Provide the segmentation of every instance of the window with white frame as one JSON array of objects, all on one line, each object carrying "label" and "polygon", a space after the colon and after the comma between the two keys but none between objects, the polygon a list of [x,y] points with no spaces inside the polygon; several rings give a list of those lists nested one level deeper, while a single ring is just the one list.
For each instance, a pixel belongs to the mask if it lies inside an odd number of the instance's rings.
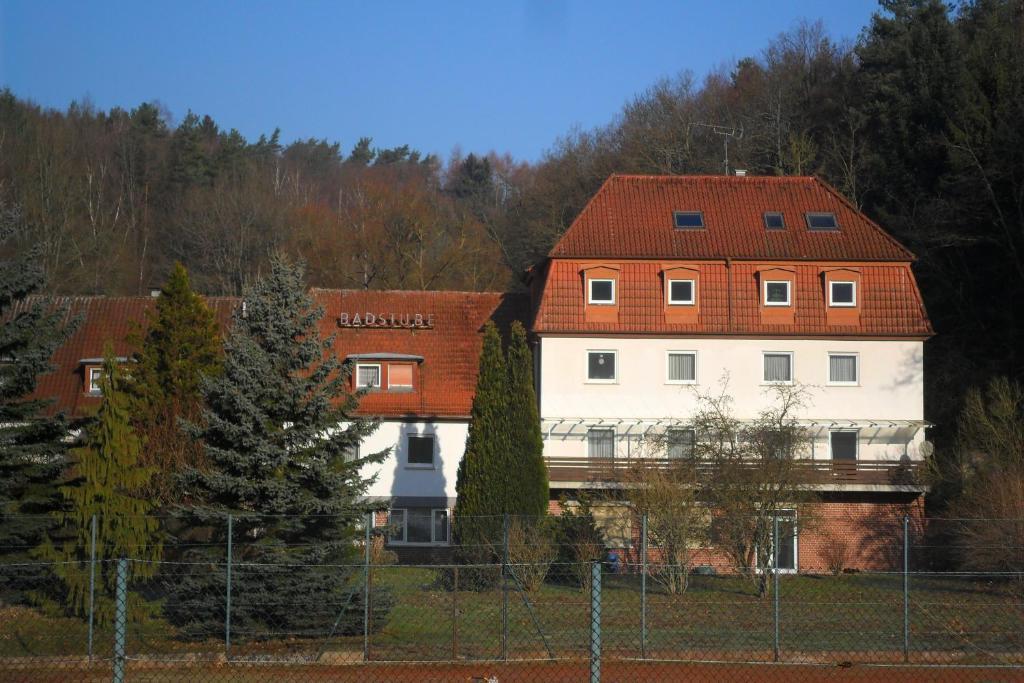
[{"label": "window with white frame", "polygon": [[357,388],[377,389],[381,388],[381,366],[379,363],[371,364],[363,364],[361,363],[356,365],[356,384]]},{"label": "window with white frame", "polygon": [[[798,540],[796,512],[787,510],[776,512],[775,517],[777,521],[773,520],[773,526],[771,534],[772,552],[769,560],[773,569],[776,565],[781,573],[793,573],[797,571],[798,565]],[[779,556],[776,564],[776,552]],[[777,528],[778,538],[775,538]]]},{"label": "window with white frame", "polygon": [[829,433],[831,458],[835,461],[840,461],[853,462],[857,460],[858,442],[858,430],[834,430]]},{"label": "window with white frame", "polygon": [[774,383],[785,384],[792,383],[793,379],[793,356],[792,352],[763,352],[763,381],[766,383]]},{"label": "window with white frame", "polygon": [[615,436],[615,430],[612,428],[600,427],[593,427],[587,430],[587,439],[588,457],[593,458],[610,458],[614,457]]},{"label": "window with white frame", "polygon": [[598,382],[611,383],[617,381],[617,352],[606,350],[592,350],[587,352],[587,378],[589,382]]},{"label": "window with white frame", "polygon": [[832,307],[855,307],[857,294],[856,291],[856,282],[852,281],[836,281],[829,281],[829,305]]},{"label": "window with white frame", "polygon": [[435,448],[434,435],[407,435],[407,465],[411,467],[434,467],[434,446]]},{"label": "window with white frame", "polygon": [[766,280],[764,283],[764,294],[763,298],[765,306],[787,306],[791,305],[791,282],[787,280]]},{"label": "window with white frame", "polygon": [[696,373],[697,355],[695,351],[669,351],[667,354],[667,382],[677,384],[692,384],[696,383]]},{"label": "window with white frame", "polygon": [[389,511],[388,530],[388,544],[442,545],[449,543],[449,510],[441,508],[429,508],[411,507],[409,508],[394,508]]},{"label": "window with white frame", "polygon": [[96,395],[101,394],[101,388],[102,368],[98,367],[92,367],[88,369],[88,393]]},{"label": "window with white frame", "polygon": [[828,383],[831,385],[839,385],[854,386],[858,384],[859,380],[859,358],[858,354],[852,353],[828,353],[829,369]]},{"label": "window with white frame", "polygon": [[667,288],[668,300],[669,305],[693,305],[695,302],[695,280],[691,279],[669,279]]},{"label": "window with white frame", "polygon": [[695,443],[695,430],[688,428],[674,427],[666,430],[665,439],[665,450],[667,458],[681,458],[688,457],[692,455]]},{"label": "window with white frame", "polygon": [[614,279],[588,279],[588,304],[610,305],[615,303],[615,287],[616,283]]}]

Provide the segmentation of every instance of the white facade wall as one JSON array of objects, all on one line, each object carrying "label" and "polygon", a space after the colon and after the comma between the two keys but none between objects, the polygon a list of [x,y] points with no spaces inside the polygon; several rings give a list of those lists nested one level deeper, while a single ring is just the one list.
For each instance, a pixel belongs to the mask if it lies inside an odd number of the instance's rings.
[{"label": "white facade wall", "polygon": [[[851,340],[611,337],[543,337],[540,342],[540,410],[543,421],[582,417],[586,421],[569,437],[553,435],[545,440],[546,456],[586,456],[586,423],[622,420],[616,434],[625,435],[629,420],[687,419],[698,405],[697,393],[719,393],[722,379],[729,381],[726,391],[734,400],[735,415],[741,419],[753,417],[771,401],[771,386],[763,382],[763,352],[792,352],[794,381],[807,387],[811,395],[801,418],[819,421],[923,421],[923,342]],[[920,458],[918,448],[924,437],[923,430],[912,427],[859,426],[858,459]],[[829,353],[856,353],[859,357],[859,376],[857,386],[829,386],[828,361]],[[695,351],[697,355],[697,383],[690,386],[667,382],[667,355],[669,351]],[[596,383],[587,381],[587,350],[617,351],[617,380],[613,383]],[[828,426],[816,427],[815,458],[828,458]],[[619,452],[637,447],[626,439],[616,445]]]},{"label": "white facade wall", "polygon": [[[390,448],[390,453],[382,464],[364,466],[361,475],[366,478],[376,476],[366,495],[376,498],[411,497],[420,498],[446,498],[454,502],[458,466],[464,450],[469,422],[435,421],[405,422],[401,421],[383,421],[375,432],[362,442],[360,449],[361,455],[366,455]],[[409,465],[407,454],[407,437],[409,435],[434,435],[434,463],[432,467]]]}]

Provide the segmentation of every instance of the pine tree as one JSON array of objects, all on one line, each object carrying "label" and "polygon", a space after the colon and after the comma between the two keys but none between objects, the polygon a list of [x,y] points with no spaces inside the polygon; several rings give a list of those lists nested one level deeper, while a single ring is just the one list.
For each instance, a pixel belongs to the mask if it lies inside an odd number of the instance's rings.
[{"label": "pine tree", "polygon": [[489,321],[485,324],[477,383],[471,410],[471,419],[464,454],[459,466],[456,485],[456,506],[453,519],[456,543],[469,551],[468,559],[474,561],[487,560],[482,555],[488,546],[493,547],[502,542],[502,516],[507,510],[506,500],[508,483],[505,479],[507,468],[507,447],[509,435],[508,406],[508,373],[499,333],[493,322]]},{"label": "pine tree", "polygon": [[175,477],[188,468],[202,468],[202,446],[181,428],[181,420],[198,422],[202,405],[201,379],[219,373],[221,360],[221,343],[216,319],[200,296],[192,290],[186,269],[178,262],[156,301],[155,310],[147,313],[147,328],[143,336],[136,334],[130,339],[138,349],[133,358],[130,389],[133,399],[133,423],[149,444],[140,462],[158,470],[149,491],[160,505],[176,500]]},{"label": "pine tree", "polygon": [[[66,310],[42,299],[32,300],[45,286],[45,276],[39,264],[37,249],[12,259],[0,262],[0,558],[7,564],[23,561],[31,549],[37,546],[54,523],[49,513],[60,505],[61,498],[57,489],[66,461],[68,422],[63,415],[47,416],[46,412],[52,401],[30,397],[36,389],[38,376],[51,369],[50,358],[76,326],[77,320],[68,321]],[[10,569],[0,574],[0,595],[6,602],[19,602],[24,598],[23,589],[38,579]],[[24,229],[20,211],[0,205],[0,245],[4,245]]]},{"label": "pine tree", "polygon": [[[352,458],[359,442],[374,431],[378,424],[356,416],[357,397],[348,391],[348,371],[332,352],[333,339],[321,339],[317,325],[323,314],[306,293],[303,267],[277,255],[271,259],[271,273],[248,288],[226,340],[222,374],[203,380],[203,423],[190,428],[206,445],[207,468],[186,470],[182,478],[184,494],[192,504],[180,512],[184,522],[210,527],[209,544],[186,553],[186,559],[221,563],[226,542],[226,516],[233,516],[234,560],[248,563],[233,574],[233,591],[246,598],[235,604],[230,618],[239,631],[323,635],[336,623],[336,634],[361,629],[361,594],[345,567],[318,568],[311,566],[355,562],[354,531],[370,508],[361,501],[370,482],[359,477],[362,465],[381,462],[388,451]],[[222,563],[217,570],[204,565],[176,579],[166,615],[195,638],[224,627],[224,576]],[[385,594],[374,589],[374,618],[386,615],[388,604]]]},{"label": "pine tree", "polygon": [[[54,572],[64,585],[63,610],[70,614],[84,616],[88,614],[92,518],[96,518],[97,597],[95,614],[98,624],[109,623],[113,617],[116,586],[116,563],[108,561],[124,557],[136,560],[129,564],[129,579],[147,579],[154,575],[161,549],[157,519],[150,514],[154,506],[143,495],[156,468],[140,466],[142,443],[133,430],[130,419],[130,398],[125,390],[122,372],[109,344],[105,350],[100,385],[103,398],[95,420],[87,429],[84,445],[72,451],[73,464],[68,483],[60,489],[68,504],[68,511],[56,514],[71,535],[56,545],[46,538],[37,553],[39,558],[53,563]],[[137,621],[153,614],[153,607],[134,594],[129,599],[129,617]],[[53,604],[49,598],[39,595],[42,604]]]},{"label": "pine tree", "polygon": [[516,320],[511,327],[511,337],[508,353],[508,384],[509,456],[507,460],[505,484],[509,493],[509,513],[523,516],[534,522],[546,514],[549,500],[549,488],[547,467],[543,458],[543,442],[534,383],[532,355],[528,346],[526,332],[522,324]]}]

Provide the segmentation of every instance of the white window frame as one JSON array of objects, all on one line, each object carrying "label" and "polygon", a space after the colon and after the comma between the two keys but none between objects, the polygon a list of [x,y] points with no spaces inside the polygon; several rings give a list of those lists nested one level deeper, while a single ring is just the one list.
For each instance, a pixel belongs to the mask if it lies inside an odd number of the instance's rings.
[{"label": "white window frame", "polygon": [[90,367],[88,370],[88,394],[93,395],[101,395],[102,393],[100,382],[102,375],[102,367]]},{"label": "white window frame", "polygon": [[[793,385],[795,377],[795,354],[791,351],[762,351],[762,362],[761,366],[762,370],[762,385]],[[788,381],[773,381],[765,379],[765,368],[764,364],[766,355],[785,355],[789,356],[790,378]]]},{"label": "white window frame", "polygon": [[[665,357],[665,383],[672,385],[694,385],[698,384],[698,352],[694,350],[667,350]],[[693,356],[694,362],[694,380],[675,380],[671,379],[670,374],[671,361],[670,360],[672,355],[689,355]]]},{"label": "white window frame", "polygon": [[[829,462],[836,463],[855,463],[860,461],[860,441],[859,437],[860,429],[854,428],[838,428],[834,429],[830,429],[828,433],[828,446]],[[843,459],[838,461],[833,455],[832,434],[839,433],[851,433],[855,434],[854,446],[855,444],[854,458],[852,461]]]},{"label": "white window frame", "polygon": [[[393,367],[398,366],[411,366],[411,364],[405,363],[388,363],[388,390],[395,390],[401,392],[407,392],[413,390],[413,378],[410,379],[410,384],[394,384],[391,379],[391,372]],[[414,368],[410,374],[414,374]]]},{"label": "white window frame", "polygon": [[[432,432],[417,432],[405,434],[404,452],[405,468],[410,469],[432,470],[436,469],[438,459],[436,435]],[[415,463],[410,462],[411,447],[410,438],[430,438],[432,443],[431,464]]]},{"label": "white window frame", "polygon": [[[797,574],[799,571],[799,534],[800,536],[797,510],[780,510],[775,513],[774,517],[781,519],[791,519],[793,523],[793,568],[779,568],[779,574]],[[774,555],[778,547],[773,547],[768,571],[774,571],[775,560]],[[774,546],[776,543],[774,536],[775,524],[773,520],[772,527],[772,541]]]},{"label": "white window frame", "polygon": [[[587,428],[585,435],[585,441],[587,450],[586,455],[587,459],[600,461],[609,460],[614,460],[617,454],[618,440],[617,441],[618,433],[614,426],[606,425],[592,425]],[[592,456],[590,452],[590,433],[593,431],[602,431],[611,433],[612,451],[612,455],[607,458],[599,456]]]},{"label": "white window frame", "polygon": [[[584,371],[585,383],[590,384],[618,384],[620,375],[617,350],[603,349],[587,349],[584,355]],[[590,368],[590,354],[598,353],[611,354],[614,360],[614,377],[611,379],[597,379],[591,378],[589,374]]]},{"label": "white window frame", "polygon": [[[380,390],[383,378],[383,372],[381,363],[356,363],[355,380],[356,389],[372,389]],[[365,367],[377,367],[377,385],[365,385],[360,383],[360,376],[359,369]]]},{"label": "white window frame", "polygon": [[[587,278],[587,300],[589,305],[615,305],[617,300],[617,291],[616,280],[613,278]],[[601,300],[593,298],[593,289],[592,285],[596,282],[607,282],[611,284],[611,298],[608,300]]]},{"label": "white window frame", "polygon": [[[853,280],[829,280],[829,307],[856,307],[858,294],[857,289],[857,282]],[[853,296],[852,302],[835,302],[833,298],[833,286],[836,284],[848,284],[852,286]]]},{"label": "white window frame", "polygon": [[[451,511],[447,508],[430,508],[430,519],[431,541],[427,542],[411,542],[407,540],[408,534],[407,524],[408,520],[408,508],[393,508],[388,510],[388,526],[392,527],[392,517],[395,512],[402,512],[401,536],[401,540],[396,540],[389,537],[387,545],[396,546],[422,547],[441,546],[446,546],[450,544],[451,530]],[[445,512],[448,521],[447,526],[448,538],[441,540],[437,540],[434,535],[435,529],[435,521],[436,515],[440,512]]]},{"label": "white window frame", "polygon": [[[828,386],[860,386],[861,374],[861,369],[860,356],[859,352],[843,352],[828,352],[826,360],[826,378]],[[855,360],[856,380],[852,382],[833,381],[831,378],[831,358],[834,356],[842,356],[847,357],[852,356]]]},{"label": "white window frame", "polygon": [[[763,302],[765,306],[778,307],[786,307],[791,306],[793,296],[793,282],[789,280],[765,280],[763,286]],[[768,286],[772,284],[786,284],[786,289],[787,297],[785,302],[770,302],[768,299]]]},{"label": "white window frame", "polygon": [[[386,527],[388,528],[387,541],[389,545],[404,545],[407,532],[407,508],[390,508],[387,513]],[[396,540],[392,535],[395,528],[393,517],[396,512],[402,512],[402,522],[400,526],[401,534],[401,540]]]},{"label": "white window frame", "polygon": [[[668,305],[675,306],[691,306],[695,305],[697,295],[696,290],[697,284],[696,279],[688,278],[676,278],[667,280],[666,295]],[[672,284],[678,282],[689,282],[691,287],[691,298],[688,300],[674,300],[672,297]]]}]

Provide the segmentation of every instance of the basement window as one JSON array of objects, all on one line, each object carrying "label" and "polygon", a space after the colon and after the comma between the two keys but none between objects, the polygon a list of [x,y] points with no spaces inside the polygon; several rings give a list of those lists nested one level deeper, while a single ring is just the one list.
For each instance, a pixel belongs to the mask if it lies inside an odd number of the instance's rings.
[{"label": "basement window", "polygon": [[702,212],[698,211],[676,211],[674,214],[674,227],[681,230],[694,229],[703,229],[705,226]]},{"label": "basement window", "polygon": [[838,230],[839,228],[835,214],[831,212],[806,212],[805,217],[808,229],[814,231],[821,231]]}]

